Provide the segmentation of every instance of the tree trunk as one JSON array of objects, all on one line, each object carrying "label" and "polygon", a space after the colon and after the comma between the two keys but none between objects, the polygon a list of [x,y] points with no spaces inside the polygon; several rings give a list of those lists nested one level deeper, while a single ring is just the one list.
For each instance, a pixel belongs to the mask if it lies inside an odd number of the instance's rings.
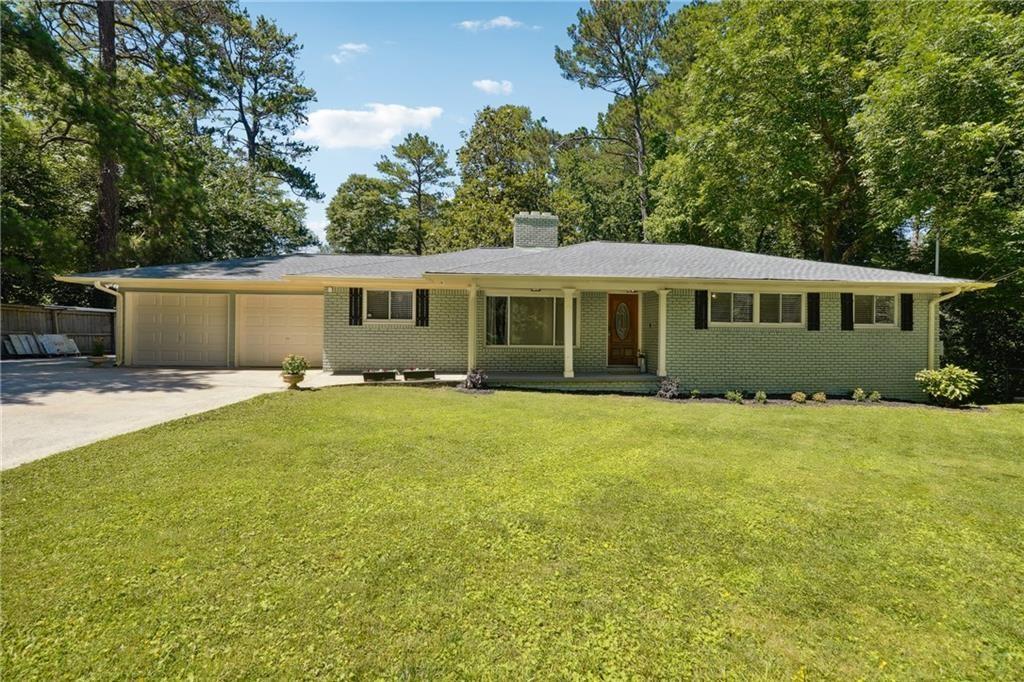
[{"label": "tree trunk", "polygon": [[[98,262],[101,267],[112,267],[117,241],[119,217],[119,200],[117,183],[119,172],[119,167],[110,132],[100,126],[97,143],[100,159],[100,169],[98,203],[99,223],[96,238],[96,249]],[[107,105],[112,107],[114,100],[114,89],[116,81],[115,14],[113,0],[100,0],[97,5],[99,52],[99,63],[105,79],[103,86],[103,97]]]},{"label": "tree trunk", "polygon": [[648,241],[647,229],[648,207],[648,195],[646,183],[646,147],[642,127],[642,114],[638,99],[639,95],[635,93],[632,97],[634,110],[633,121],[634,132],[636,139],[636,149],[637,171],[639,183],[639,206],[641,218],[640,240],[644,242]]}]

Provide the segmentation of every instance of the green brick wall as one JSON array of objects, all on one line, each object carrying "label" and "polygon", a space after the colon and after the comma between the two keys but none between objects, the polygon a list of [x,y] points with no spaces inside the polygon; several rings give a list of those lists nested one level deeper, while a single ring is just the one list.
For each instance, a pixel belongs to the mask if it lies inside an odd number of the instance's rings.
[{"label": "green brick wall", "polygon": [[[684,387],[710,393],[738,390],[788,394],[796,390],[843,395],[858,387],[879,391],[886,397],[911,400],[923,399],[913,375],[927,363],[927,295],[914,296],[914,331],[907,332],[897,329],[840,331],[839,293],[821,293],[821,331],[813,332],[800,328],[749,327],[694,329],[693,290],[672,290],[668,296],[667,368],[670,375],[679,379]],[[430,367],[442,372],[464,372],[466,367],[467,292],[455,290],[432,290],[429,327],[401,325],[348,325],[348,289],[325,294],[324,368],[332,372],[356,372],[369,368]],[[477,365],[488,372],[562,372],[564,349],[496,347],[485,345],[485,291],[477,296]],[[607,301],[605,292],[581,292],[581,343],[574,351],[576,373],[606,371]],[[650,292],[641,295],[643,342],[650,372],[657,371],[658,294]]]},{"label": "green brick wall", "polygon": [[856,387],[879,391],[886,397],[920,401],[923,397],[912,376],[927,364],[927,311],[929,295],[914,295],[914,331],[903,331],[898,328],[840,331],[840,293],[821,293],[821,331],[808,331],[804,328],[783,328],[747,327],[694,329],[694,294],[692,290],[671,290],[668,300],[667,370],[687,389],[696,388],[704,392],[718,393],[731,390],[789,393],[799,390],[809,393],[819,391],[839,395],[849,394]]},{"label": "green brick wall", "polygon": [[357,373],[365,369],[384,368],[401,369],[413,366],[431,368],[444,373],[466,372],[467,355],[467,292],[459,290],[431,290],[429,326],[417,327],[407,324],[394,324],[382,323],[357,326],[349,325],[349,296],[347,288],[337,288],[332,292],[325,292],[324,350],[324,370],[342,373]]}]

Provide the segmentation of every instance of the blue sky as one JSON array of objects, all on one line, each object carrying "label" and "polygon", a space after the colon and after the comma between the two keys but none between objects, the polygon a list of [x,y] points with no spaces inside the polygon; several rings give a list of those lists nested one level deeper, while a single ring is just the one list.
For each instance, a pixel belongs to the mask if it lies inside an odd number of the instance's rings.
[{"label": "blue sky", "polygon": [[306,84],[317,90],[317,100],[310,108],[310,125],[299,134],[319,149],[308,163],[327,199],[321,203],[309,203],[307,222],[321,238],[326,224],[325,207],[341,182],[352,172],[375,174],[374,163],[408,132],[420,131],[447,147],[454,168],[454,152],[460,144],[460,132],[469,128],[475,112],[485,106],[510,103],[530,106],[535,116],[543,116],[554,129],[567,132],[583,125],[592,126],[611,99],[607,94],[584,90],[562,78],[553,57],[555,44],[567,46],[566,27],[574,22],[579,3],[409,3],[245,2],[252,15],[262,14],[271,18],[285,31],[296,34],[304,47],[299,62]]}]

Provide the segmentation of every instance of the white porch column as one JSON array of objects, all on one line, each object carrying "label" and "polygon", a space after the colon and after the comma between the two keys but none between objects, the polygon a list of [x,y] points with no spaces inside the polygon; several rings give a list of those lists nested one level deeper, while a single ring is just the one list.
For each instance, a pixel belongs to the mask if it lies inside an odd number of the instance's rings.
[{"label": "white porch column", "polygon": [[476,368],[477,316],[477,288],[475,284],[469,286],[468,295],[468,326],[467,349],[467,372],[471,371]]},{"label": "white porch column", "polygon": [[657,375],[662,377],[667,376],[667,300],[669,289],[659,289],[657,293],[659,297],[658,306],[658,352]]},{"label": "white porch column", "polygon": [[574,378],[574,361],[573,357],[575,336],[573,309],[573,300],[576,290],[571,288],[563,288],[564,298],[563,331],[564,365],[563,372],[563,376],[567,378]]}]

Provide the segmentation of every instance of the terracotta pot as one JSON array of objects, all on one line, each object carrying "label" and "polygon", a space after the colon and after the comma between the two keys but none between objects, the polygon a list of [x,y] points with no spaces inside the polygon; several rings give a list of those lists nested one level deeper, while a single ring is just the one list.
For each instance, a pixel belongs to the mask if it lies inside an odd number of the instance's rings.
[{"label": "terracotta pot", "polygon": [[105,366],[109,359],[105,356],[87,356],[88,361],[92,367],[100,367]]},{"label": "terracotta pot", "polygon": [[298,389],[298,385],[304,378],[304,374],[288,374],[282,373],[281,376],[284,382],[288,384],[288,389],[293,390]]}]

